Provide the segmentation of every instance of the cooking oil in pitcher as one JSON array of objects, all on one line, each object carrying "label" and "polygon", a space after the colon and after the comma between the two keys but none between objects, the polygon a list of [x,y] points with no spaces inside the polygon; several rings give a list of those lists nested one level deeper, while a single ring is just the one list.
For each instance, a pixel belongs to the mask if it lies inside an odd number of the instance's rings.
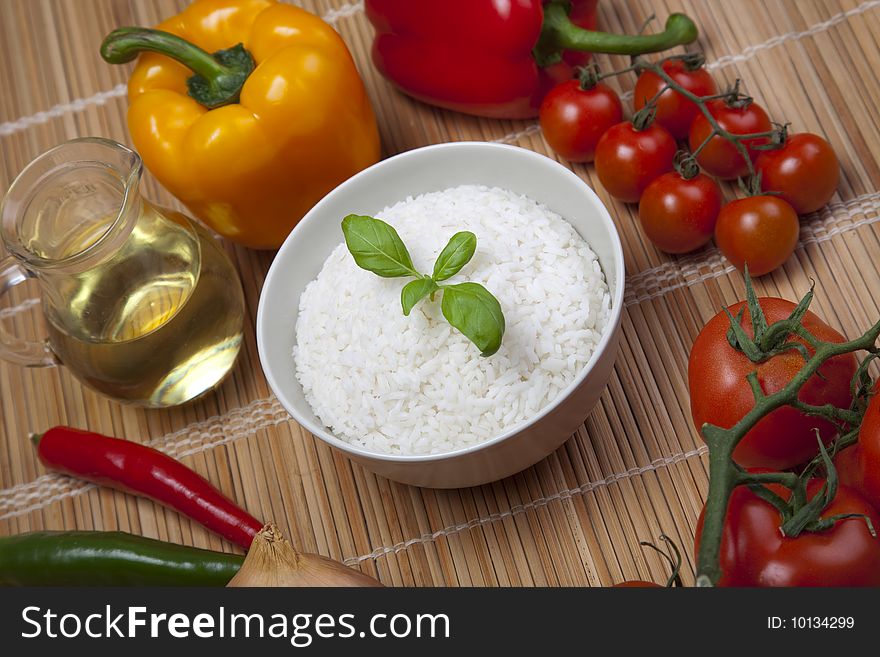
[{"label": "cooking oil in pitcher", "polygon": [[[142,258],[121,252],[113,261],[85,272],[69,284],[69,305],[47,313],[50,345],[60,360],[96,390],[118,398],[147,401],[148,405],[168,406],[182,403],[213,387],[234,364],[242,340],[243,296],[227,256],[203,228],[186,226],[158,216],[142,216],[124,250],[161,249],[163,261],[152,266]],[[157,214],[155,209],[145,204],[143,215]]]},{"label": "cooking oil in pitcher", "polygon": [[232,367],[241,347],[244,303],[240,282],[232,263],[214,238],[183,215],[158,208],[143,200],[125,168],[94,160],[58,167],[44,176],[18,217],[19,252],[27,270],[41,281],[43,309],[49,329],[48,344],[55,357],[87,385],[113,398],[154,407],[173,406],[190,400],[217,385]]}]

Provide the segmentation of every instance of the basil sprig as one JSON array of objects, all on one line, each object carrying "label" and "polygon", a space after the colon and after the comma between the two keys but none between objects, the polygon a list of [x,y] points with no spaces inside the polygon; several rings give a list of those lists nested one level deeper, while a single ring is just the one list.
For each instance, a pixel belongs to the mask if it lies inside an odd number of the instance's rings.
[{"label": "basil sprig", "polygon": [[453,235],[434,263],[432,275],[422,274],[415,269],[407,249],[396,230],[384,221],[371,217],[351,214],[342,221],[342,229],[347,246],[358,266],[385,278],[406,277],[415,278],[401,289],[401,306],[406,317],[422,299],[430,296],[432,301],[438,291],[442,293],[441,310],[447,321],[475,344],[484,358],[493,355],[500,347],[505,327],[505,321],[499,301],[481,284],[470,282],[449,285],[441,283],[458,273],[472,258],[476,250],[477,238],[472,232],[462,231]]}]

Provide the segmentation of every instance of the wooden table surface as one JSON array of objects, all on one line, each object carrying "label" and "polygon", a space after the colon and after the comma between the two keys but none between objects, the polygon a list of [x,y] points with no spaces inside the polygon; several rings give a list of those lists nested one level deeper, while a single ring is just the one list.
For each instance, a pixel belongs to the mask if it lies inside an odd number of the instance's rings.
[{"label": "wooden table surface", "polygon": [[[707,482],[705,450],[690,423],[686,376],[687,354],[700,326],[723,305],[742,298],[743,280],[711,246],[691,256],[664,256],[641,236],[634,207],[612,201],[597,183],[592,166],[574,165],[573,170],[595,189],[611,210],[623,240],[628,275],[621,350],[613,377],[602,400],[578,432],[554,454],[521,474],[479,488],[445,491],[418,489],[379,478],[323,445],[293,423],[271,395],[259,366],[253,328],[260,289],[273,254],[227,246],[241,274],[247,298],[246,341],[237,369],[220,389],[195,404],[168,411],[147,411],[122,406],[86,390],[63,368],[31,370],[0,362],[0,535],[45,528],[116,529],[223,551],[234,548],[185,519],[152,503],[49,474],[37,463],[27,434],[60,423],[147,442],[185,461],[258,516],[274,519],[302,548],[334,557],[396,585],[606,585],[625,578],[666,580],[665,564],[637,543],[667,532],[685,549],[685,581],[692,582],[692,538]],[[844,168],[839,193],[830,206],[804,219],[800,247],[784,268],[758,282],[760,292],[796,299],[816,280],[815,310],[848,335],[858,335],[880,315],[880,274],[877,269],[880,138],[880,44],[880,0],[602,0],[600,22],[607,30],[635,32],[652,12],[662,21],[670,11],[684,10],[701,25],[700,44],[720,85],[742,78],[746,89],[777,119],[791,122],[794,130],[820,133],[834,145]],[[124,68],[105,65],[96,52],[103,34],[120,25],[151,25],[184,7],[185,0],[0,0],[0,191],[35,156],[65,139],[95,134],[130,143],[125,123]],[[534,122],[475,119],[421,105],[398,94],[373,70],[368,57],[371,32],[360,4],[331,0],[305,0],[301,4],[334,24],[349,45],[366,82],[378,116],[385,155],[433,143],[462,140],[488,140],[514,144],[553,156]],[[6,329],[37,337],[43,328],[31,284],[0,300],[0,319]],[[144,195],[161,204],[174,205],[171,196],[148,177]],[[627,92],[635,81],[627,76],[618,83]]]}]

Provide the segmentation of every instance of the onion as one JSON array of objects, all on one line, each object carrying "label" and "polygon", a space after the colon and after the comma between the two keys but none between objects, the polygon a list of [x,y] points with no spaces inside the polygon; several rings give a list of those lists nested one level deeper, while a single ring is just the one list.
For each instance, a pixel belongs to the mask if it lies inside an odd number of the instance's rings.
[{"label": "onion", "polygon": [[318,555],[299,552],[282,534],[276,525],[270,522],[259,531],[253,541],[241,568],[227,585],[229,587],[379,587],[384,586],[377,580],[331,559]]}]

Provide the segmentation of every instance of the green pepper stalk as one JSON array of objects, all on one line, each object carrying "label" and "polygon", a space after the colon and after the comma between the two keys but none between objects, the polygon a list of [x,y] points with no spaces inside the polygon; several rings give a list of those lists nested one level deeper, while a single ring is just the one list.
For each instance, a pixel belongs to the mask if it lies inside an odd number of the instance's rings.
[{"label": "green pepper stalk", "polygon": [[663,32],[654,34],[622,35],[584,29],[574,24],[569,17],[569,2],[555,0],[544,6],[544,19],[541,35],[534,51],[536,61],[543,66],[550,65],[559,61],[563,50],[574,50],[598,53],[635,55],[662,51],[692,42],[698,37],[698,28],[691,18],[684,14],[674,13],[668,17]]},{"label": "green pepper stalk", "polygon": [[103,59],[112,64],[120,64],[132,61],[143,51],[157,52],[172,58],[191,69],[195,73],[187,81],[189,95],[202,105],[210,109],[238,102],[242,87],[255,66],[253,57],[241,44],[213,53],[209,53],[196,45],[173,34],[159,30],[136,27],[124,27],[112,31],[103,41],[100,52]]}]

